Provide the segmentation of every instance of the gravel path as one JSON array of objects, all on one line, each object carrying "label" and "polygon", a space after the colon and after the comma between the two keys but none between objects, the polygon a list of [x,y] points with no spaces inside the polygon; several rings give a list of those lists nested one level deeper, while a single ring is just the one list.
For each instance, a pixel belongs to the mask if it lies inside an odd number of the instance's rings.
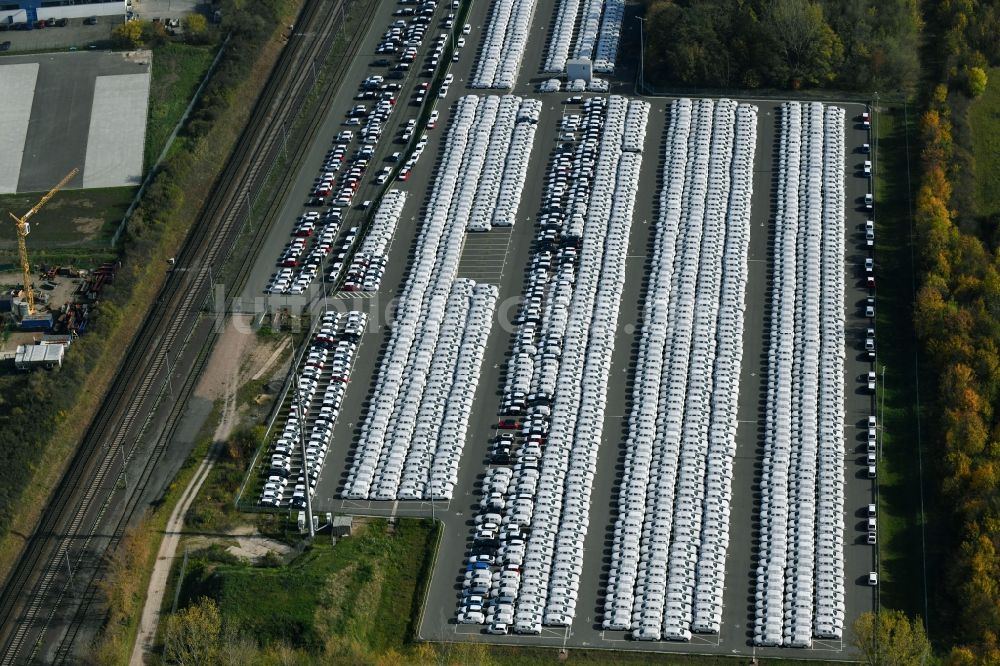
[{"label": "gravel path", "polygon": [[196,395],[224,401],[220,421],[213,435],[214,445],[210,448],[169,517],[151,576],[137,636],[129,666],[142,666],[146,654],[153,648],[165,590],[183,531],[184,518],[213,466],[224,441],[228,438],[236,422],[237,412],[236,396],[239,386],[256,367],[262,364],[261,355],[268,366],[268,353],[254,347],[256,341],[245,325],[234,324],[231,319],[216,345],[196,390]]}]

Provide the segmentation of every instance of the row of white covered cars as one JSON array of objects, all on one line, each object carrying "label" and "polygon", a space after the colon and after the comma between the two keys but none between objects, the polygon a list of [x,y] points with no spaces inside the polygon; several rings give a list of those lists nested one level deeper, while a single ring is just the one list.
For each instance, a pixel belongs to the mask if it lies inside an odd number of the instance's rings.
[{"label": "row of white covered cars", "polygon": [[514,96],[499,97],[499,109],[489,137],[480,137],[470,157],[477,164],[471,165],[472,171],[478,174],[478,181],[469,184],[468,189],[476,188],[474,194],[469,197],[472,203],[467,226],[468,231],[485,232],[496,226],[508,227],[514,224],[530,160],[536,129],[542,106],[539,100],[527,99],[523,100]]},{"label": "row of white covered cars", "polygon": [[339,313],[330,310],[323,314],[308,348],[304,353],[290,392],[290,406],[279,433],[269,447],[270,458],[260,499],[262,506],[299,508],[305,505],[306,492],[312,494],[326,457],[353,364],[358,344],[367,324],[367,314],[360,312]]},{"label": "row of white covered cars", "polygon": [[[391,189],[383,196],[372,222],[358,250],[352,258],[341,287],[344,291],[377,291],[386,268],[388,257],[388,251],[406,200],[406,191]],[[332,273],[330,277],[335,278],[337,273]]]},{"label": "row of white covered cars", "polygon": [[689,640],[693,632],[720,632],[729,522],[743,333],[757,108],[727,100],[679,100],[672,102],[667,133],[662,189],[649,280],[646,289],[626,450],[604,607],[603,627],[609,630],[630,631],[635,640]]},{"label": "row of white covered cars", "polygon": [[564,72],[569,58],[591,60],[594,72],[613,73],[616,61],[621,35],[625,4],[623,0],[561,0],[546,53],[543,72]]},{"label": "row of white covered cars", "polygon": [[531,29],[536,0],[496,0],[493,5],[488,24],[470,84],[474,88],[487,88],[512,89],[515,85]]},{"label": "row of white covered cars", "polygon": [[[509,472],[496,469],[489,473],[489,495],[485,497],[466,574],[467,583],[459,611],[459,621],[476,623],[480,618],[469,598],[487,587],[488,605],[482,621],[491,621],[489,631],[540,634],[543,625],[568,627],[575,614],[583,557],[583,540],[588,528],[591,487],[601,433],[631,225],[642,154],[625,149],[625,135],[644,133],[649,104],[616,96],[585,102],[583,128],[600,128],[575,144],[580,170],[576,177],[587,181],[584,224],[579,236],[560,236],[560,243],[573,247],[576,257],[549,266],[547,279],[558,271],[569,283],[555,286],[539,307],[527,299],[522,307],[521,326],[532,320],[539,335],[543,327],[552,338],[561,340],[561,350],[557,355],[557,383],[552,396],[533,395],[525,406],[524,421],[518,424],[525,439]],[[571,186],[547,189],[546,210],[559,211]],[[551,242],[543,239],[545,224],[541,224],[536,237],[536,257],[551,255]],[[493,539],[496,553],[482,552],[481,541]],[[587,166],[583,155],[594,154],[591,175],[581,173]],[[535,452],[525,451],[531,440],[540,443]],[[501,426],[511,427],[510,419],[502,419]]]},{"label": "row of white covered cars", "polygon": [[780,107],[777,208],[775,217],[774,278],[772,289],[768,384],[761,491],[759,560],[756,572],[754,643],[766,646],[809,647],[814,639],[842,639],[845,612],[844,567],[844,361],[846,352],[844,300],[844,204],[845,112],[841,107],[789,102]]},{"label": "row of white covered cars", "polygon": [[456,278],[469,218],[478,198],[477,184],[485,161],[478,156],[488,154],[494,126],[502,106],[501,98],[468,95],[458,100],[418,237],[409,274],[400,296],[393,329],[378,371],[374,396],[366,414],[342,495],[349,499],[450,499],[454,492],[460,455],[466,440],[466,429],[498,293],[496,287]]}]

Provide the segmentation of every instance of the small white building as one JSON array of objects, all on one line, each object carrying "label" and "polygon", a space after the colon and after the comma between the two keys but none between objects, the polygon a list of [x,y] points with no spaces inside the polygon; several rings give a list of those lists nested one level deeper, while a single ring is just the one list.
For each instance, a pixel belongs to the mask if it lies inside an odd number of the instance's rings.
[{"label": "small white building", "polygon": [[587,83],[591,82],[593,70],[591,59],[581,58],[579,59],[568,59],[566,65],[566,75],[568,81],[574,81],[582,79]]},{"label": "small white building", "polygon": [[46,368],[61,367],[66,348],[63,344],[39,344],[37,345],[18,345],[15,354],[15,367],[19,370],[30,370],[41,367]]}]

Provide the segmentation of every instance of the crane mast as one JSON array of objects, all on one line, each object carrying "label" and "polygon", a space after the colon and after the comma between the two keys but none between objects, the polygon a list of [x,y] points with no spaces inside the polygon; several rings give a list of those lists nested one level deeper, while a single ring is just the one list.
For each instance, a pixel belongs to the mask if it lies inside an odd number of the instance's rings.
[{"label": "crane mast", "polygon": [[38,212],[45,204],[75,176],[79,173],[79,169],[75,168],[61,180],[61,181],[46,194],[29,210],[23,216],[18,217],[12,213],[8,213],[15,222],[17,235],[19,256],[23,277],[23,284],[28,306],[28,314],[35,314],[34,294],[32,286],[31,272],[26,243],[26,238],[30,231],[28,220]]}]

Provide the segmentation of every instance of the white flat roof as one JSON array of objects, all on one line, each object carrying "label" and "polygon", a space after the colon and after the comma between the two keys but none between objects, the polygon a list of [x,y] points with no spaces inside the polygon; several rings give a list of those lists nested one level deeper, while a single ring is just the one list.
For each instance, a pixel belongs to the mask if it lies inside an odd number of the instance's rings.
[{"label": "white flat roof", "polygon": [[96,77],[83,175],[83,188],[108,187],[140,184],[142,175],[144,141],[146,126],[150,76],[148,72],[144,73],[102,76]]},{"label": "white flat roof", "polygon": [[37,363],[60,363],[65,353],[65,347],[62,345],[18,345],[15,355],[15,365]]},{"label": "white flat roof", "polygon": [[0,90],[3,90],[4,101],[0,106],[0,183],[0,193],[15,193],[17,188],[39,67],[38,63],[0,65]]}]

